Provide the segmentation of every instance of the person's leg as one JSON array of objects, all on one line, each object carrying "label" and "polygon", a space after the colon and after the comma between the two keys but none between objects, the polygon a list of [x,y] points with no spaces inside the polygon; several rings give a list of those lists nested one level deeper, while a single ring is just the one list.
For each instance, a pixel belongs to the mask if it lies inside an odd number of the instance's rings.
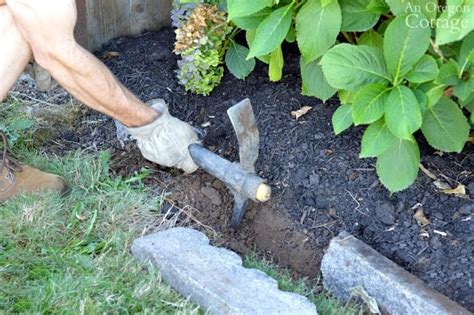
[{"label": "person's leg", "polygon": [[[0,203],[21,194],[42,191],[56,191],[64,194],[67,190],[67,186],[64,180],[57,175],[46,173],[32,167],[21,164],[12,157],[9,151],[7,138],[4,131],[0,130]],[[31,57],[31,50],[28,43],[23,39],[8,8],[0,4],[0,102],[6,96],[9,90],[24,69]]]},{"label": "person's leg", "polygon": [[43,67],[50,72],[53,78],[74,96],[86,105],[118,120],[128,126],[142,126],[155,120],[158,116],[157,112],[147,106],[125,88],[101,62],[91,54],[77,44],[74,38],[73,31],[77,17],[76,9],[74,0],[44,0],[40,1],[24,0],[7,0],[7,5],[11,11],[18,26],[23,36],[32,49],[35,60]]},{"label": "person's leg", "polygon": [[0,6],[0,86],[0,102],[4,99],[12,86],[25,68],[32,55],[29,44],[24,40],[7,6]]}]

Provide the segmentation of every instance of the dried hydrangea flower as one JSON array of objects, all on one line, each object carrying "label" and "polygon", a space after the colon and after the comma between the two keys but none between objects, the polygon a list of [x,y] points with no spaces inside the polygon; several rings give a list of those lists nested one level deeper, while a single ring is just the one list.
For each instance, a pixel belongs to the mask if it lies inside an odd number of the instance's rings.
[{"label": "dried hydrangea flower", "polygon": [[224,44],[232,28],[227,21],[225,12],[219,11],[216,5],[204,4],[198,4],[192,11],[188,12],[186,21],[180,24],[179,28],[175,30],[176,35],[176,39],[174,52],[182,57],[178,64],[178,69],[177,73],[180,83],[184,85],[186,90],[190,90],[199,94],[207,95],[219,84],[224,72],[223,66]]}]

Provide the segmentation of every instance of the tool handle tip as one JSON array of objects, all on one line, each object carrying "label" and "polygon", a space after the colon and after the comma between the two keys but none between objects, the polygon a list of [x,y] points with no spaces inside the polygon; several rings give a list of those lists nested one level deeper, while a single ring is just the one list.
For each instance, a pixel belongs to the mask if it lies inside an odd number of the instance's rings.
[{"label": "tool handle tip", "polygon": [[267,184],[263,183],[259,185],[256,191],[256,200],[260,202],[265,202],[269,200],[270,200],[271,194],[271,188]]}]

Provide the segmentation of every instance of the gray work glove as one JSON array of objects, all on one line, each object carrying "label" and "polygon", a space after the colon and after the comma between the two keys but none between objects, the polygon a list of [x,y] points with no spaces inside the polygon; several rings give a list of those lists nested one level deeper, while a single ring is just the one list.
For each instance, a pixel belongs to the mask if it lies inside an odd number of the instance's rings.
[{"label": "gray work glove", "polygon": [[143,156],[147,159],[158,164],[169,167],[175,167],[183,170],[187,173],[191,173],[199,169],[193,161],[189,153],[188,146],[193,143],[199,143],[197,135],[189,124],[182,121],[172,116],[169,112],[166,103],[161,99],[158,99],[147,102],[150,106],[160,113],[160,117],[150,124],[143,126],[134,128],[126,127],[132,138],[137,140],[137,144]]}]

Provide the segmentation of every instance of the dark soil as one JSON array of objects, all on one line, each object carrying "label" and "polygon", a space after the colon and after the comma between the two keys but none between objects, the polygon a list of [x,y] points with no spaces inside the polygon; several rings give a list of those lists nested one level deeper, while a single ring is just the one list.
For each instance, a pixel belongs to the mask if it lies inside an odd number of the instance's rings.
[{"label": "dark soil", "polygon": [[[421,172],[415,184],[405,191],[391,195],[378,181],[373,159],[360,160],[358,156],[362,128],[352,128],[339,136],[334,136],[331,125],[331,117],[338,105],[336,99],[324,104],[315,99],[301,96],[298,57],[290,52],[286,60],[283,80],[277,84],[269,82],[265,65],[259,63],[255,71],[243,82],[226,73],[220,86],[208,97],[197,96],[185,92],[175,79],[176,57],[172,52],[174,36],[172,30],[166,29],[158,33],[150,33],[134,38],[118,38],[96,53],[118,77],[122,82],[142,99],[164,98],[170,106],[171,113],[197,127],[210,121],[210,127],[203,128],[205,146],[230,160],[238,159],[238,146],[226,112],[227,107],[246,97],[251,99],[258,120],[261,137],[261,147],[257,170],[273,186],[273,199],[269,203],[251,205],[238,231],[228,230],[233,199],[223,184],[202,172],[184,176],[173,170],[164,170],[144,160],[130,142],[122,149],[115,137],[115,128],[112,121],[103,122],[104,116],[85,109],[81,121],[71,129],[61,131],[60,138],[51,143],[54,150],[67,150],[78,148],[108,149],[113,155],[113,169],[117,174],[128,175],[145,165],[158,171],[148,180],[150,184],[160,185],[172,194],[168,198],[178,204],[199,209],[198,220],[219,232],[221,237],[215,241],[244,255],[256,249],[270,256],[282,267],[290,267],[294,272],[313,278],[318,277],[320,261],[331,238],[343,230],[348,231],[423,280],[430,286],[455,300],[469,309],[474,310],[473,276],[474,272],[474,226],[471,221],[474,211],[474,162],[473,145],[469,143],[461,154],[440,154],[432,149],[419,137],[422,154],[422,164],[441,180],[454,187],[463,183],[469,190],[465,199],[440,193],[433,184],[433,180]],[[421,228],[413,216],[420,207],[432,224]],[[306,105],[314,107],[308,114],[296,121],[289,113]],[[115,50],[120,56],[107,60],[104,53]]]}]

